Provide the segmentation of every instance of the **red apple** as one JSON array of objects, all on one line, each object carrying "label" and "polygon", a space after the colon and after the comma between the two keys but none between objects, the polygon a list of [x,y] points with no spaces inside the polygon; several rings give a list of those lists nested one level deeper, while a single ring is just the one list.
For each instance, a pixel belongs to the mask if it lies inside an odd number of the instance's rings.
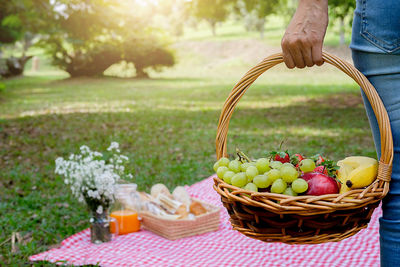
[{"label": "red apple", "polygon": [[300,178],[302,178],[307,181],[308,185],[308,189],[306,193],[308,195],[317,195],[315,196],[326,194],[335,194],[339,192],[339,188],[337,183],[335,179],[324,174],[317,172],[309,172],[311,173],[306,173]]},{"label": "red apple", "polygon": [[302,173],[301,178],[307,181],[311,179],[315,176],[321,173],[317,172],[309,172],[307,173]]}]

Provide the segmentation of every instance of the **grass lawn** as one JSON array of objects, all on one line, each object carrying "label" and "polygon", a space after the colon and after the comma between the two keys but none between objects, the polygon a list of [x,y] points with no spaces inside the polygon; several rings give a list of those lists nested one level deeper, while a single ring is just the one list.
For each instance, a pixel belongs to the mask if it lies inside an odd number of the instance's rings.
[{"label": "grass lawn", "polygon": [[[172,188],[177,185],[191,184],[212,175],[212,165],[215,160],[215,149],[214,142],[218,118],[224,101],[233,85],[254,62],[239,57],[240,51],[233,51],[232,56],[211,58],[191,46],[179,51],[179,65],[161,74],[153,74],[154,79],[144,80],[113,78],[89,78],[67,79],[64,73],[47,67],[40,73],[28,72],[26,77],[4,81],[8,89],[0,95],[0,263],[20,265],[29,264],[28,256],[48,249],[68,236],[88,227],[88,214],[84,206],[71,197],[70,191],[54,173],[54,160],[59,156],[66,156],[85,144],[94,149],[102,151],[113,141],[118,141],[131,160],[129,168],[133,173],[140,190],[148,190],[153,183],[161,182]],[[269,150],[276,149],[284,139],[284,148],[308,154],[321,153],[334,159],[339,159],[347,155],[375,155],[371,135],[357,86],[342,73],[328,66],[303,70],[287,71],[281,66],[269,71],[256,82],[241,101],[231,121],[228,141],[230,154],[238,147],[254,157],[259,157]],[[21,243],[17,251],[11,252],[10,238],[13,232],[20,232],[22,236],[32,236]]]}]

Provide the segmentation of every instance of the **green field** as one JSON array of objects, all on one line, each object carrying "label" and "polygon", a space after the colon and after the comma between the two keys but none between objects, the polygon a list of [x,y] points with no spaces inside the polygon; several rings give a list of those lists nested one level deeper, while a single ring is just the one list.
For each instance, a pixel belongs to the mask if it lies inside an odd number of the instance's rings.
[{"label": "green field", "polygon": [[[54,173],[54,160],[59,156],[65,156],[78,150],[79,146],[85,144],[96,150],[105,150],[112,141],[120,142],[123,152],[131,158],[130,167],[140,190],[148,190],[153,183],[161,182],[172,188],[177,185],[192,184],[213,174],[212,165],[215,160],[215,137],[218,118],[225,99],[233,86],[248,69],[262,58],[273,52],[280,51],[276,44],[282,33],[282,26],[275,31],[271,25],[267,30],[266,41],[257,40],[257,34],[249,36],[237,25],[229,23],[216,32],[228,32],[225,37],[205,38],[209,33],[206,28],[195,37],[193,31],[175,45],[178,57],[178,65],[161,73],[151,73],[153,79],[143,80],[106,77],[70,79],[63,72],[48,66],[40,51],[42,66],[40,72],[27,71],[26,76],[5,81],[7,89],[0,96],[0,228],[0,263],[20,265],[27,264],[29,256],[47,249],[72,234],[88,227],[88,213],[84,206],[71,197],[70,191]],[[229,152],[233,153],[237,146],[254,157],[264,156],[266,151],[276,149],[283,140],[283,148],[307,154],[321,153],[334,159],[339,159],[347,155],[361,155],[375,156],[373,144],[358,87],[341,72],[329,66],[300,70],[287,70],[281,65],[264,74],[249,90],[239,104],[232,118],[228,140]],[[33,235],[20,244],[17,251],[11,252],[10,238],[13,232],[19,232],[23,236]],[[328,47],[331,51],[348,56],[348,52],[336,48]],[[235,36],[228,35],[234,29],[242,33]]]}]

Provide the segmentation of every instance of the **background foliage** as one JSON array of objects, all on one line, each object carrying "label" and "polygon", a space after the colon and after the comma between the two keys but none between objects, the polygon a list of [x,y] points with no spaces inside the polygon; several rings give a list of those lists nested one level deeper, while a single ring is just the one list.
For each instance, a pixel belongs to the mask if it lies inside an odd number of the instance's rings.
[{"label": "background foliage", "polygon": [[[160,70],[164,67],[172,67],[175,63],[174,53],[170,46],[174,38],[183,36],[184,26],[197,27],[203,20],[210,25],[212,35],[216,37],[218,25],[231,18],[241,21],[247,31],[258,31],[261,39],[264,38],[265,26],[268,17],[274,14],[280,14],[288,22],[297,4],[297,0],[162,0],[114,0],[11,0],[0,3],[0,76],[10,77],[22,74],[25,64],[32,56],[27,54],[32,44],[41,47],[50,57],[53,65],[67,71],[71,77],[102,75],[110,66],[124,61],[127,66],[134,66],[138,77],[144,78],[149,76],[145,69]],[[331,21],[339,21],[340,44],[345,44],[345,32],[348,31],[351,14],[354,9],[354,0],[329,0]],[[13,52],[5,57],[4,50]]]}]

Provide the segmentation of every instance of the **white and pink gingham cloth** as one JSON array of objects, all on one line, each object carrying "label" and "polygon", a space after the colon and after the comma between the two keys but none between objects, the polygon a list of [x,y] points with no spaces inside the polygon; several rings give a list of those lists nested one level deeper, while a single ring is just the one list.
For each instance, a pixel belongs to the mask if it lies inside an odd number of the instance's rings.
[{"label": "white and pink gingham cloth", "polygon": [[[145,230],[127,235],[119,236],[111,242],[99,245],[90,244],[90,233],[88,228],[64,240],[59,248],[55,248],[50,250],[30,257],[31,261],[43,260],[55,263],[74,265],[99,264],[101,266],[235,266],[309,266],[315,267],[320,266],[379,266],[379,242],[378,219],[381,215],[381,208],[376,208],[368,228],[353,236],[340,242],[314,245],[288,245],[280,243],[265,243],[245,236],[236,231],[232,230],[226,210],[222,208],[221,213],[221,223],[218,231],[172,241],[165,239]],[[186,188],[192,196],[222,207],[219,196],[212,188],[213,181],[211,177]]]}]

